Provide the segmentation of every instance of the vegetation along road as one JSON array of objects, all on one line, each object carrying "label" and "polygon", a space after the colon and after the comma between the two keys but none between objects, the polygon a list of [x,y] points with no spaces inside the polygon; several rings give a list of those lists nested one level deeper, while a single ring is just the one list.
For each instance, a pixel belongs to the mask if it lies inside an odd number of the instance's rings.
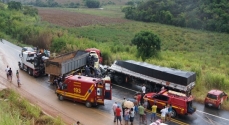
[{"label": "vegetation along road", "polygon": [[[176,0],[172,1],[168,0],[153,0],[141,2],[124,0],[120,1],[107,0],[94,2],[95,6],[91,9],[86,3],[90,0],[83,1],[79,1],[50,0],[46,1],[38,0],[32,2],[24,0],[22,4],[11,2],[9,4],[0,2],[0,38],[10,41],[20,46],[30,45],[51,50],[51,52],[61,53],[93,47],[100,49],[103,52],[104,64],[110,65],[115,60],[130,60],[143,61],[157,65],[196,72],[197,76],[196,84],[192,92],[196,102],[203,103],[206,94],[211,88],[221,89],[229,94],[229,65],[228,61],[229,57],[229,28],[229,16],[227,11],[229,7],[226,0],[216,1],[208,0],[190,1]],[[142,31],[149,32],[156,36],[160,41],[160,49],[157,49],[157,54],[150,53],[144,54],[144,49],[140,49],[132,42],[135,36]],[[9,52],[3,48],[0,49],[7,60],[19,60],[16,52]],[[208,124],[214,124],[211,117],[200,116],[206,109],[202,107],[195,115],[197,119],[208,120]],[[43,82],[44,88],[48,89],[45,82],[40,79],[25,78],[37,84]],[[35,96],[42,97],[50,94],[52,100],[57,98],[48,91],[45,93],[36,93]],[[208,113],[221,117],[220,111],[210,109]],[[229,102],[225,102],[222,106],[222,110],[229,110]],[[8,61],[4,64],[9,64],[16,67],[16,62]],[[70,106],[73,103],[63,102],[69,106],[67,110],[71,111]],[[34,8],[30,6],[23,6],[26,4],[37,6],[39,8]],[[62,105],[57,100],[53,100],[56,105]],[[186,121],[194,121],[188,124],[196,124],[194,119]],[[38,88],[32,84],[29,86],[33,88]],[[224,117],[220,119],[225,119],[226,124],[228,118]],[[1,47],[5,45],[0,41]],[[27,91],[33,91],[32,88]]]}]

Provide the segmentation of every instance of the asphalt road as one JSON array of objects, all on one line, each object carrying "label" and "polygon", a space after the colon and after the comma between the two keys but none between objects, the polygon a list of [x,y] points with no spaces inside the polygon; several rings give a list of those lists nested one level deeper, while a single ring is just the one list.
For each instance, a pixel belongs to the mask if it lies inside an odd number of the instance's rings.
[{"label": "asphalt road", "polygon": [[[48,78],[47,77],[37,78],[32,77],[23,71],[20,71],[21,82],[24,83],[20,89],[27,92],[32,95],[39,100],[37,103],[44,103],[55,109],[56,109],[55,114],[59,115],[63,115],[69,118],[72,122],[80,120],[85,125],[113,125],[113,117],[111,108],[113,103],[115,102],[121,103],[123,97],[130,98],[134,96],[135,92],[138,88],[134,86],[129,86],[125,87],[114,85],[112,91],[113,96],[113,100],[106,101],[104,106],[100,106],[92,108],[87,108],[82,104],[72,102],[68,101],[59,101],[56,96],[54,92],[54,87],[47,82]],[[229,112],[227,111],[213,109],[209,108],[205,108],[203,104],[193,103],[197,107],[197,111],[193,115],[185,116],[179,116],[172,120],[168,125],[174,125],[178,124],[185,125],[189,124],[194,125],[200,124],[201,125],[225,125],[229,124]],[[4,40],[2,44],[0,41],[0,73],[2,77],[6,77],[4,71],[7,64],[11,67],[14,74],[18,68],[18,61],[20,60],[19,55],[21,48],[8,42]],[[13,83],[16,87],[16,80],[14,76]],[[138,116],[134,124],[138,124]]]}]

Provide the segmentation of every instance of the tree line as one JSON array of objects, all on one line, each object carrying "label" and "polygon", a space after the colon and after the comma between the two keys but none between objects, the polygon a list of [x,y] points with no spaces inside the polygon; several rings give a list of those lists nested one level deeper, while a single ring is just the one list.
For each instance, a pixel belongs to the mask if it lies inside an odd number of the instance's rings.
[{"label": "tree line", "polygon": [[125,18],[139,21],[150,22],[156,22],[164,24],[175,25],[175,26],[192,28],[197,29],[213,31],[220,32],[224,32],[229,33],[229,5],[227,0],[149,0],[149,1],[132,4],[132,6],[125,7],[122,11],[125,12]]}]

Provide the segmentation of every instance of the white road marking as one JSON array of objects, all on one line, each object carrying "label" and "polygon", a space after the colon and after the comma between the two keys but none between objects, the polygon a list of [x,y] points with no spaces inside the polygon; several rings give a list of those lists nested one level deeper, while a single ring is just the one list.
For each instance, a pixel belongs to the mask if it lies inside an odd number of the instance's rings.
[{"label": "white road marking", "polygon": [[225,118],[215,115],[208,113],[198,110],[195,110],[201,113],[215,117],[228,121],[229,121],[229,119]]}]

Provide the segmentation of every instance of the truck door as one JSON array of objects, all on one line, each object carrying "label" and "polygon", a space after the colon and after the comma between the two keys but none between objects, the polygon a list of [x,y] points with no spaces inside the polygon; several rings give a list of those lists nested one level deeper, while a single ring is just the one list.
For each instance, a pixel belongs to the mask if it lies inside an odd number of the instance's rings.
[{"label": "truck door", "polygon": [[104,87],[105,85],[104,89],[105,87],[104,92],[104,99],[111,100],[112,100],[112,96],[111,83],[106,83],[105,81]]},{"label": "truck door", "polygon": [[155,100],[156,100],[158,108],[161,109],[168,103],[169,97],[163,95],[157,94],[159,95],[156,95],[152,98]]}]

